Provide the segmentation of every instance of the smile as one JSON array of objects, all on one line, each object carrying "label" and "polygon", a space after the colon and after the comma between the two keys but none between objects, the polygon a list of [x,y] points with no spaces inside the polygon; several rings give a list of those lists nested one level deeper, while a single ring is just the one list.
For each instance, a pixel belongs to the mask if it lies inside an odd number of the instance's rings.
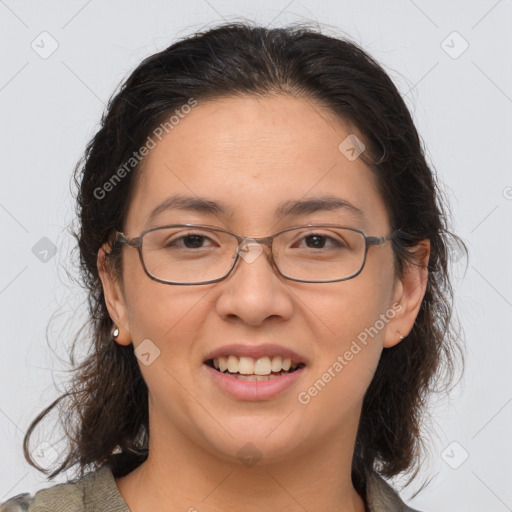
[{"label": "smile", "polygon": [[292,373],[305,364],[301,363],[292,363],[290,358],[278,356],[265,356],[257,358],[247,357],[238,357],[234,355],[230,355],[226,357],[220,357],[206,361],[206,364],[224,374],[241,380],[252,381],[265,381],[273,379],[286,374]]},{"label": "smile", "polygon": [[[282,369],[282,365],[287,366],[287,361],[281,361],[281,370],[277,372],[271,371],[263,375],[255,374],[253,370],[249,373],[230,372],[228,367],[222,372],[220,366],[221,362],[218,361],[219,368],[215,367],[214,360],[207,360],[203,366],[212,382],[214,386],[229,397],[244,401],[267,401],[276,398],[294,385],[301,377],[304,373],[306,369],[303,363],[296,365],[290,365],[288,370]],[[258,371],[264,371],[260,368],[261,362],[259,365],[251,360],[251,362]],[[267,365],[267,369],[269,363],[265,362],[262,365]],[[243,370],[244,363],[242,360],[241,365]],[[231,369],[236,369],[232,365]]]}]

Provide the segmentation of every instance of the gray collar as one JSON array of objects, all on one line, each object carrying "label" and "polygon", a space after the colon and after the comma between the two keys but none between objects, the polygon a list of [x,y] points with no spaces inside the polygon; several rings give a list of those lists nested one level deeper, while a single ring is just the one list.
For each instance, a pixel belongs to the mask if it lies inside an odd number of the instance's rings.
[{"label": "gray collar", "polygon": [[397,493],[386,480],[374,471],[368,473],[366,484],[366,497],[368,505],[368,512],[420,512],[415,509],[410,508],[405,504]]},{"label": "gray collar", "polygon": [[[20,494],[3,503],[0,503],[0,512],[28,512],[32,510],[51,510],[55,512],[82,512],[92,510],[107,510],[111,512],[130,512],[116,485],[114,477],[109,466],[105,465],[97,471],[90,472],[78,481],[58,484],[38,491],[34,497],[27,493]],[[401,499],[395,490],[377,473],[373,471],[368,474],[366,481],[366,490],[367,512],[420,512],[407,506]]]}]

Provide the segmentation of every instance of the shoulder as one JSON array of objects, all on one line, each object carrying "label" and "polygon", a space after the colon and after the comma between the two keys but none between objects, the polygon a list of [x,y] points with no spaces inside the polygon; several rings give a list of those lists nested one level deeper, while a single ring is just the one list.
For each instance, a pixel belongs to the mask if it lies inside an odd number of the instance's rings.
[{"label": "shoulder", "polygon": [[19,494],[0,504],[0,512],[83,512],[87,510],[102,510],[110,512],[129,512],[129,509],[118,491],[111,469],[106,465],[99,469],[91,472],[76,480],[65,483],[60,483],[36,492],[34,496],[28,493]]},{"label": "shoulder", "polygon": [[0,512],[24,512],[28,511],[28,509],[33,499],[29,493],[24,493],[15,496],[0,504]]},{"label": "shoulder", "polygon": [[396,512],[421,512],[407,506],[389,483],[375,471],[371,471],[367,476],[366,489],[366,498],[368,503],[368,507],[369,512],[387,512],[391,511]]}]

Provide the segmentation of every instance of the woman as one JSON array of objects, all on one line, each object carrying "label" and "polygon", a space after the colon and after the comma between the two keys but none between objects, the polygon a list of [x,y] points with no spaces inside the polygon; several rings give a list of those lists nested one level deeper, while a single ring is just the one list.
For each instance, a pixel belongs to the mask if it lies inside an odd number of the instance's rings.
[{"label": "woman", "polygon": [[90,319],[94,350],[77,370],[70,389],[32,422],[24,441],[25,457],[38,469],[49,472],[34,460],[27,444],[36,425],[63,399],[62,420],[71,441],[65,459],[50,478],[78,464],[80,478],[39,491],[34,498],[25,492],[3,504],[0,511],[29,510],[36,505],[54,510],[138,511],[157,509],[200,511],[331,510],[351,512],[410,510],[383,477],[416,472],[421,460],[421,416],[427,395],[453,366],[457,345],[450,322],[452,294],[448,272],[447,225],[439,192],[408,109],[390,78],[372,58],[352,42],[327,36],[305,26],[271,29],[233,22],[193,35],[144,60],[112,99],[99,129],[77,169],[80,262],[90,294]]}]

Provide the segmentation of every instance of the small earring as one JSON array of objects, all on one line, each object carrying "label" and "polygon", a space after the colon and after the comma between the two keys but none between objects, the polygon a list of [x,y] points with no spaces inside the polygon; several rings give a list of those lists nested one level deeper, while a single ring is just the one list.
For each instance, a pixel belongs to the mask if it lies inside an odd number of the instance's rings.
[{"label": "small earring", "polygon": [[399,330],[398,332],[397,330],[397,332],[399,335],[401,341],[402,339],[403,341],[404,337]]},{"label": "small earring", "polygon": [[119,329],[114,323],[114,326],[112,330],[111,331],[111,336],[116,340],[119,335]]}]

